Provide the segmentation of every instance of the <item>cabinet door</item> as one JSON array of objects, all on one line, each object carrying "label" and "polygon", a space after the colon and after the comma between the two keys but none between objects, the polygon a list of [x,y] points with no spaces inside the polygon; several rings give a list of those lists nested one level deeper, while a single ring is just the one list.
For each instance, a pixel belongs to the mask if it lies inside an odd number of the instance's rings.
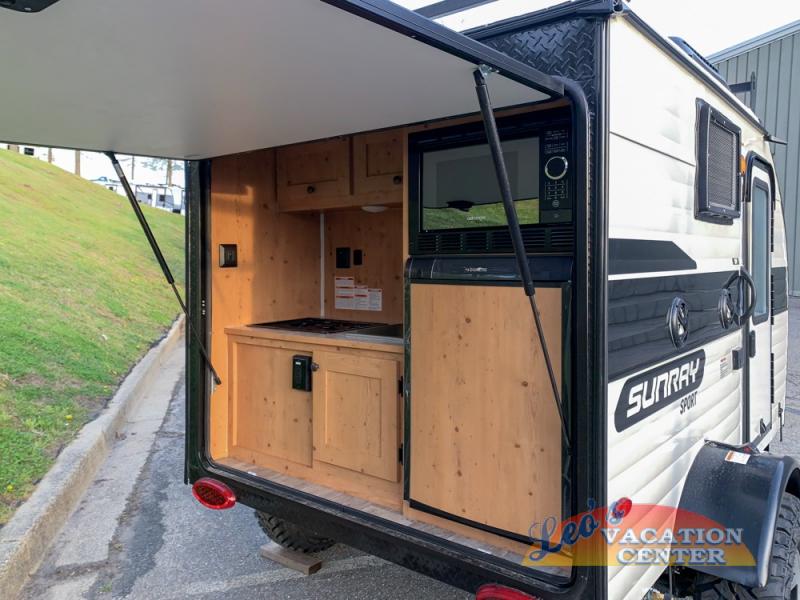
[{"label": "cabinet door", "polygon": [[269,347],[237,340],[231,343],[229,389],[231,409],[231,451],[235,457],[237,448],[295,462],[308,466],[312,465],[312,428],[311,421],[312,393],[292,389],[292,357],[299,352]]},{"label": "cabinet door", "polygon": [[379,193],[384,192],[393,196],[388,200],[402,202],[403,148],[403,131],[390,131],[353,136],[353,150],[354,190],[356,195]]},{"label": "cabinet door", "polygon": [[308,209],[312,208],[315,200],[349,195],[351,191],[350,164],[350,139],[338,139],[334,139],[286,147],[277,149],[277,188],[278,200],[282,209],[292,210],[294,203],[308,204]]},{"label": "cabinet door", "polygon": [[399,438],[398,361],[327,352],[314,352],[314,360],[319,366],[314,376],[313,392],[314,422],[314,459],[391,481],[397,481],[399,477],[398,448]]}]

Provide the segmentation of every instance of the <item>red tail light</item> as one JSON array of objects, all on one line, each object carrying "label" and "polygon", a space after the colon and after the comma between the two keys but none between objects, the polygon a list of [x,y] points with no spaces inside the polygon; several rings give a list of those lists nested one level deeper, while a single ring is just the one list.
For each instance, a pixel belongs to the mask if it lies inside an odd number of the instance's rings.
[{"label": "red tail light", "polygon": [[214,510],[221,510],[228,509],[234,506],[236,502],[236,497],[233,491],[225,484],[216,480],[209,478],[202,478],[194,483],[192,490],[195,499],[207,508]]},{"label": "red tail light", "polygon": [[476,600],[538,600],[537,598],[516,590],[495,584],[488,584],[481,587],[478,591],[476,596]]}]

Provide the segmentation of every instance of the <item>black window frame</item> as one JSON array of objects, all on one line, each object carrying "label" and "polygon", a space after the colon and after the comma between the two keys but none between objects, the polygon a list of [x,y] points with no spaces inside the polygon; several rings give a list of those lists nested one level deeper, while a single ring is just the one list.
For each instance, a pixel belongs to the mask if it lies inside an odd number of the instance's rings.
[{"label": "black window frame", "polygon": [[[734,220],[741,217],[742,191],[742,176],[740,172],[741,142],[741,128],[736,125],[721,112],[702,99],[697,99],[697,134],[696,153],[697,163],[695,193],[695,219],[717,224],[732,225]],[[733,170],[735,180],[733,187],[734,191],[733,208],[709,202],[708,194],[709,164],[709,143],[710,131],[712,122],[735,136],[736,142],[735,162]]]}]

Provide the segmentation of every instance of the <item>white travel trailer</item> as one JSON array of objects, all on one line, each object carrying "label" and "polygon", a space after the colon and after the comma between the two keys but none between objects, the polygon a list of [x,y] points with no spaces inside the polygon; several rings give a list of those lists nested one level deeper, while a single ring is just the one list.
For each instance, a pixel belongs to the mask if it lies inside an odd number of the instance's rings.
[{"label": "white travel trailer", "polygon": [[[8,57],[23,43],[32,50],[4,66],[0,140],[109,151],[145,155],[190,160],[187,171],[188,305],[186,479],[200,503],[219,510],[241,502],[258,510],[261,526],[277,541],[296,550],[319,550],[338,540],[471,591],[480,599],[563,598],[638,599],[657,589],[700,598],[796,598],[800,571],[800,466],[767,450],[784,423],[788,316],[783,214],[772,163],[769,132],[690,46],[663,38],[618,0],[576,0],[460,34],[385,0],[161,1],[19,0],[0,15],[0,46]],[[140,220],[171,284],[172,279],[141,214]]]}]

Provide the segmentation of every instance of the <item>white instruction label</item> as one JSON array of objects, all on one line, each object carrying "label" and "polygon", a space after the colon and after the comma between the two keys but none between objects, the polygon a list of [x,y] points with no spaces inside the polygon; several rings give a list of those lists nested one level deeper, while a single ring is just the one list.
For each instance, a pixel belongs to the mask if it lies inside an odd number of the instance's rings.
[{"label": "white instruction label", "polygon": [[749,461],[750,455],[748,454],[734,451],[730,451],[726,454],[725,461],[730,462],[741,464],[745,464]]},{"label": "white instruction label", "polygon": [[355,283],[353,277],[335,277],[335,283],[334,292],[336,309],[343,309],[352,310],[355,306]]},{"label": "white instruction label", "polygon": [[368,310],[373,311],[382,311],[382,289],[378,288],[369,288],[368,293]]},{"label": "white instruction label", "polygon": [[356,285],[354,292],[354,309],[363,311],[370,310],[369,305],[369,295],[367,286],[363,285]]}]

